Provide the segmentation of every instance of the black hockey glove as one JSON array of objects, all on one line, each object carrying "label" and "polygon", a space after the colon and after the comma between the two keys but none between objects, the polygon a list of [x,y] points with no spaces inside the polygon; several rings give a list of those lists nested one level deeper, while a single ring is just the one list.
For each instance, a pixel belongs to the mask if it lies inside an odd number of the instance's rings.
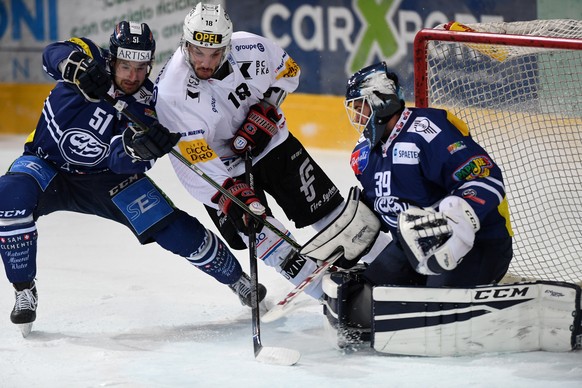
[{"label": "black hockey glove", "polygon": [[144,131],[136,131],[131,126],[126,129],[123,134],[123,143],[126,153],[136,160],[149,160],[158,158],[170,152],[180,139],[181,135],[177,133],[172,133],[157,121]]},{"label": "black hockey glove", "polygon": [[71,83],[76,85],[80,93],[90,102],[99,102],[102,97],[108,92],[112,84],[111,77],[103,67],[97,62],[84,53],[79,51],[73,51],[68,57],[64,63],[62,69],[62,77],[65,82]]},{"label": "black hockey glove", "polygon": [[[238,205],[225,195],[219,191],[211,199],[213,203],[218,204],[220,211],[228,216],[228,219],[234,224],[238,231],[248,235],[248,228],[249,222],[255,222],[256,233],[262,229],[262,224],[257,222]],[[250,208],[252,212],[264,219],[266,218],[266,210],[257,197],[253,189],[243,181],[239,181],[229,178],[223,183],[222,187]]]},{"label": "black hockey glove", "polygon": [[278,131],[278,122],[281,118],[275,107],[265,102],[261,102],[250,107],[247,117],[241,126],[237,131],[231,142],[231,149],[237,154],[244,154],[250,149],[253,156],[259,155],[265,148],[271,139]]}]

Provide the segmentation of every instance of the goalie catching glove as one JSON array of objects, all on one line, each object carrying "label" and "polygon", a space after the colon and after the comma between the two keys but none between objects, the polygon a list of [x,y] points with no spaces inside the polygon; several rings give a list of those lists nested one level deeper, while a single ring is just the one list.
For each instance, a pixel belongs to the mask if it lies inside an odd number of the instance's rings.
[{"label": "goalie catching glove", "polygon": [[253,156],[259,155],[266,147],[271,139],[278,131],[278,122],[281,118],[275,107],[265,102],[261,102],[250,107],[247,117],[241,126],[237,131],[231,142],[231,149],[238,155],[244,154],[250,149]]},{"label": "goalie catching glove", "polygon": [[[251,220],[252,216],[250,215],[231,199],[219,191],[212,197],[211,201],[219,206],[219,209],[222,213],[227,215],[230,220],[235,226],[237,230],[247,235],[249,222],[255,222],[256,232],[259,232],[262,228],[262,224],[258,224],[255,220]],[[238,199],[249,208],[251,212],[264,219],[266,218],[266,208],[261,204],[254,191],[249,185],[242,181],[239,181],[229,178],[223,183],[222,187],[231,194]]]},{"label": "goalie catching glove", "polygon": [[111,77],[105,69],[96,61],[83,52],[77,51],[73,51],[61,65],[62,77],[64,81],[76,85],[79,92],[83,95],[85,99],[91,102],[99,102],[103,96],[107,94],[112,84]]},{"label": "goalie catching glove", "polygon": [[466,254],[472,249],[476,233],[480,228],[479,219],[469,204],[461,198],[456,196],[448,196],[442,200],[439,206],[439,212],[435,212],[431,209],[412,208],[400,214],[398,220],[398,236],[408,259],[417,272],[426,275],[437,275],[445,271],[450,271],[456,268]]},{"label": "goalie catching glove", "polygon": [[142,161],[156,159],[170,152],[180,139],[181,135],[177,133],[172,133],[157,121],[144,131],[136,130],[130,125],[123,133],[123,143],[126,153],[134,159]]}]

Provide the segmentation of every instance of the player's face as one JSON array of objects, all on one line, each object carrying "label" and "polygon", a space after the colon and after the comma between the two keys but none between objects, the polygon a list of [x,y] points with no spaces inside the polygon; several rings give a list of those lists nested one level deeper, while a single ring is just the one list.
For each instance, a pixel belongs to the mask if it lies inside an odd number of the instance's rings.
[{"label": "player's face", "polygon": [[115,75],[114,78],[116,86],[126,94],[133,94],[137,92],[147,77],[149,66],[149,62],[136,62],[117,59],[114,64],[114,71]]},{"label": "player's face", "polygon": [[346,104],[346,109],[350,120],[354,128],[361,134],[365,127],[371,114],[371,109],[365,98],[358,98],[353,100]]},{"label": "player's face", "polygon": [[220,64],[224,54],[225,48],[210,48],[200,47],[189,44],[187,47],[188,59],[198,78],[205,80],[211,77],[217,69]]}]

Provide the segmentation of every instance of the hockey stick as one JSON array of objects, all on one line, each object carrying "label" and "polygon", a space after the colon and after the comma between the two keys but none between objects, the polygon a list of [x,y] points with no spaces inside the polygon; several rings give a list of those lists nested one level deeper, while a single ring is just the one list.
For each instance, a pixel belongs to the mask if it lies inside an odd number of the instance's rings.
[{"label": "hockey stick", "polygon": [[298,285],[292,290],[278,303],[263,315],[261,319],[264,323],[272,322],[281,318],[297,308],[299,304],[296,299],[312,282],[322,277],[330,267],[342,256],[343,252],[340,251],[330,256],[327,260],[323,261],[317,268]]},{"label": "hockey stick", "polygon": [[[251,275],[251,281],[253,325],[253,338],[255,357],[258,361],[273,364],[290,366],[296,364],[300,357],[300,353],[292,349],[273,347],[263,347],[260,340],[260,328],[259,323],[260,319],[257,287],[258,283],[258,275],[256,257],[256,237],[249,236],[250,263]],[[252,212],[247,205],[234,196],[196,166],[192,164],[178,152],[173,149],[169,152],[196,173],[206,181],[240,207],[255,220],[268,228],[292,246],[294,249],[299,250],[301,246],[266,220]],[[104,95],[103,99],[114,107],[115,109],[137,125],[144,131],[149,130],[148,126],[127,109],[127,104],[123,101],[115,99],[108,95]],[[248,156],[245,160],[245,173],[249,174],[247,179],[252,186],[252,159]]]},{"label": "hockey stick", "polygon": [[[272,364],[291,366],[298,362],[300,355],[296,350],[276,347],[264,347],[261,342],[260,333],[260,312],[258,286],[258,274],[256,248],[256,228],[253,220],[249,220],[248,225],[249,232],[248,237],[248,243],[250,263],[251,293],[251,308],[252,316],[251,320],[253,336],[253,342],[255,359],[261,362]],[[252,171],[252,157],[249,150],[245,155],[245,179],[250,188],[254,189],[254,177]]]},{"label": "hockey stick", "polygon": [[[302,247],[299,244],[266,220],[252,212],[242,201],[225,189],[198,167],[190,162],[180,153],[173,149],[169,152],[185,165],[197,174],[208,183],[232,201],[244,211],[258,222],[262,224],[290,245],[297,251]],[[144,131],[148,131],[148,126],[127,109],[127,103],[123,101],[115,99],[108,95],[104,95],[103,99],[114,107],[119,112],[132,121]]]}]

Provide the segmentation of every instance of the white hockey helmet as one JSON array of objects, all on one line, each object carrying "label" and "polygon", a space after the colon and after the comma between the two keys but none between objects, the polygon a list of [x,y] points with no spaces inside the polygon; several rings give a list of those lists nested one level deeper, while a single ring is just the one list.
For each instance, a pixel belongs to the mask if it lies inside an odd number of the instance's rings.
[{"label": "white hockey helmet", "polygon": [[219,67],[223,64],[230,50],[230,44],[233,31],[233,26],[229,16],[221,5],[198,3],[187,15],[184,20],[182,41],[185,54],[188,44],[201,47],[212,48],[224,48],[221,61]]}]

